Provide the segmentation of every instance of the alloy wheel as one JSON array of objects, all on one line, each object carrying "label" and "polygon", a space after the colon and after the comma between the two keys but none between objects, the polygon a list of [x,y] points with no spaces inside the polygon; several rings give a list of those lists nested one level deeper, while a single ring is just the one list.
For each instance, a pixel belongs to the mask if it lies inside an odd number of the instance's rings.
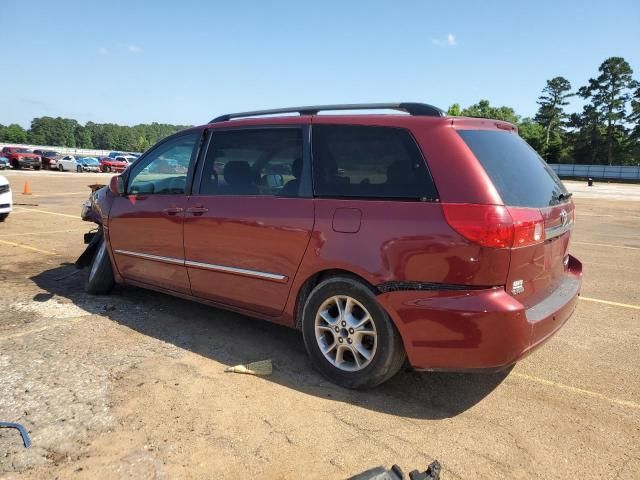
[{"label": "alloy wheel", "polygon": [[377,345],[377,332],[375,324],[369,312],[362,304],[352,297],[344,295],[330,297],[324,301],[318,310],[315,320],[315,337],[322,354],[332,365],[344,371],[355,372],[363,369],[368,366],[375,356]]}]

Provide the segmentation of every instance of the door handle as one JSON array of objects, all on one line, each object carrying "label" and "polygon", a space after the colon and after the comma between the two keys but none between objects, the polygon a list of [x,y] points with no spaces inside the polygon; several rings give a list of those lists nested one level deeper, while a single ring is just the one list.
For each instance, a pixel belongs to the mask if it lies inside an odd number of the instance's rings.
[{"label": "door handle", "polygon": [[203,206],[193,206],[195,207],[191,207],[187,208],[187,212],[197,216],[202,214],[208,212],[208,208],[207,208]]},{"label": "door handle", "polygon": [[183,212],[184,210],[183,208],[179,207],[171,207],[163,209],[163,212],[167,214],[168,215],[175,215]]}]

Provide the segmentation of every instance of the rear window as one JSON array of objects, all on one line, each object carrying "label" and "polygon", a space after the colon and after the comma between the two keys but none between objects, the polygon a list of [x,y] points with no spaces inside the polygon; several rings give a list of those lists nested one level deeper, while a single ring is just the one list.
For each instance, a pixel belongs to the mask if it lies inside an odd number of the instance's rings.
[{"label": "rear window", "polygon": [[328,197],[391,198],[412,200],[433,199],[437,197],[435,186],[422,156],[414,140],[407,130],[385,127],[352,126],[334,125],[314,125],[312,131],[313,158],[314,166],[314,191],[317,196]]},{"label": "rear window", "polygon": [[568,192],[555,173],[537,153],[520,137],[513,133],[503,131],[481,130],[462,130],[458,132],[484,168],[501,197],[505,205],[538,208],[542,208],[559,203],[559,195]]}]

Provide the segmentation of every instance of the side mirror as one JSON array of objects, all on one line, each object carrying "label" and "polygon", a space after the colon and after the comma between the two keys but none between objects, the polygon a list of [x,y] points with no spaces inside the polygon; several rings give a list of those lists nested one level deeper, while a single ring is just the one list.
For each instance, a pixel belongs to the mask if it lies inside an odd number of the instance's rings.
[{"label": "side mirror", "polygon": [[110,181],[109,188],[112,193],[116,195],[123,195],[124,193],[124,181],[122,177],[118,175],[117,176],[113,176]]}]

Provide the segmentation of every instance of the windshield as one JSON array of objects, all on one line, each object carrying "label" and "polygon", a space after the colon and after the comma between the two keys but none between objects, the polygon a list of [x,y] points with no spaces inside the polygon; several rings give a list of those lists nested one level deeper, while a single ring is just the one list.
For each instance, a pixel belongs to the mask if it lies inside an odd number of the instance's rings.
[{"label": "windshield", "polygon": [[16,148],[15,151],[17,153],[32,153],[32,151],[28,149],[24,148]]},{"label": "windshield", "polygon": [[54,151],[46,151],[41,155],[48,157],[54,157],[58,155],[58,153]]},{"label": "windshield", "polygon": [[458,132],[487,172],[505,205],[538,208],[546,207],[560,203],[560,195],[568,192],[555,173],[539,155],[518,135],[510,132],[489,130],[463,130]]}]

